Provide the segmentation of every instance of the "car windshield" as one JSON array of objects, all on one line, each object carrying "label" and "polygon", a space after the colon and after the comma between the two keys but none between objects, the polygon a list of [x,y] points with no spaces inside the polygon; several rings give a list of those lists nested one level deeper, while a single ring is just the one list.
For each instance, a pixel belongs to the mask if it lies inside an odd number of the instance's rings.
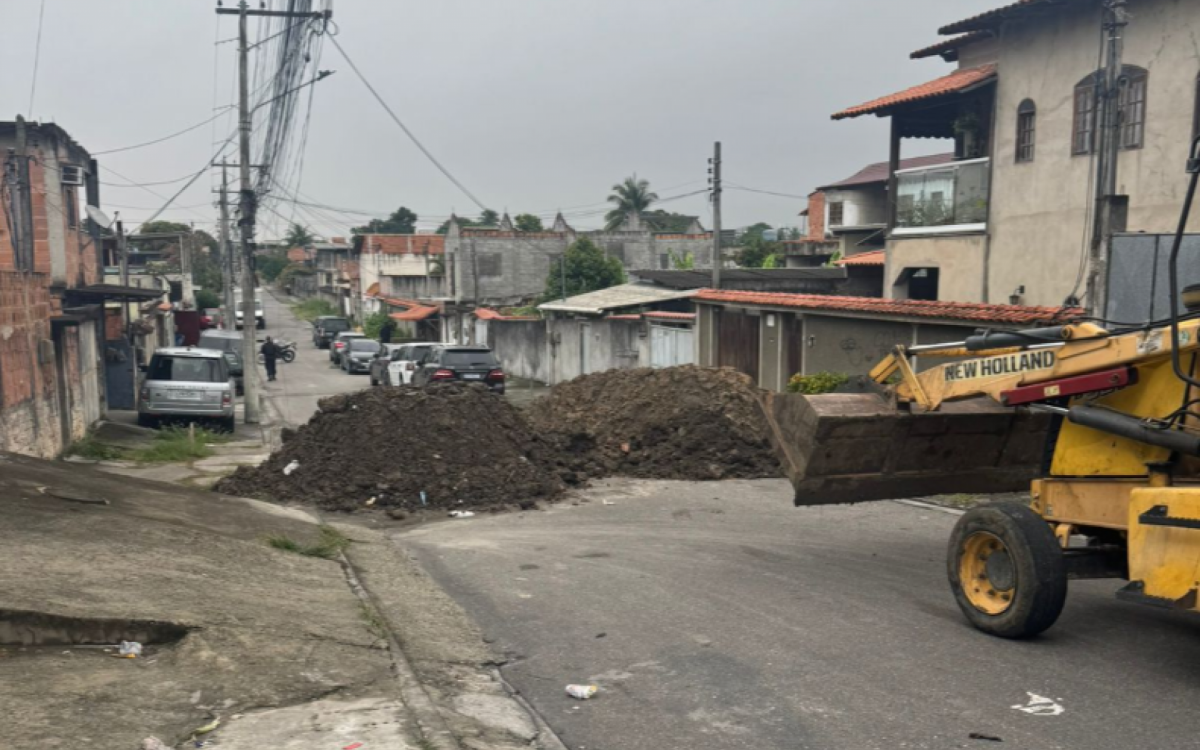
[{"label": "car windshield", "polygon": [[320,325],[323,330],[329,332],[339,332],[349,330],[349,322],[343,319],[330,319],[321,322]]},{"label": "car windshield", "polygon": [[403,351],[405,355],[402,359],[417,361],[421,360],[429,351],[431,347],[429,346],[415,346]]},{"label": "car windshield", "polygon": [[192,357],[175,357],[167,355],[156,355],[152,360],[147,375],[148,380],[164,381],[222,383],[225,379],[222,366],[223,360]]},{"label": "car windshield", "polygon": [[362,338],[350,339],[349,346],[351,351],[359,352],[378,351],[380,344],[374,340]]},{"label": "car windshield", "polygon": [[495,366],[498,362],[490,350],[449,350],[444,352],[441,358],[441,364],[453,366]]}]

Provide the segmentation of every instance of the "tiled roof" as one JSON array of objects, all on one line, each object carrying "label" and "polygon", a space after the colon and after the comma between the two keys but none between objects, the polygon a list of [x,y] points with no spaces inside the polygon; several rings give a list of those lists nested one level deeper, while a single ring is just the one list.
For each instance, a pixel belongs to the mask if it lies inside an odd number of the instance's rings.
[{"label": "tiled roof", "polygon": [[638,314],[616,314],[607,316],[607,320],[636,321],[640,321],[642,316]]},{"label": "tiled roof", "polygon": [[836,264],[843,266],[885,266],[885,250],[877,250],[862,253],[849,256],[837,261]]},{"label": "tiled roof", "polygon": [[562,300],[544,303],[537,307],[541,310],[599,315],[609,310],[650,305],[657,303],[688,298],[693,294],[692,290],[680,290],[666,289],[659,287],[628,283],[578,295]]},{"label": "tiled roof", "polygon": [[979,30],[939,42],[911,53],[910,59],[919,59],[931,57],[954,51],[972,42],[991,37],[992,33],[986,30]]},{"label": "tiled roof", "polygon": [[439,312],[439,308],[430,306],[417,306],[402,312],[392,313],[388,316],[395,321],[417,321],[424,320],[431,317]]},{"label": "tiled roof", "polygon": [[497,311],[489,308],[476,308],[473,313],[477,319],[488,320],[499,319],[505,317]]},{"label": "tiled roof", "polygon": [[373,282],[368,288],[365,292],[365,296],[371,297],[375,297],[379,295],[380,289],[380,282]]},{"label": "tiled roof", "polygon": [[421,254],[440,255],[444,253],[445,236],[432,234],[405,235],[385,234],[365,234],[363,238],[363,251],[369,253],[380,252],[387,255],[410,254]]},{"label": "tiled roof", "polygon": [[695,313],[674,312],[666,311],[651,311],[642,314],[642,317],[649,319],[668,320],[693,320],[697,317]]},{"label": "tiled roof", "polygon": [[950,74],[926,83],[849,108],[834,114],[832,118],[836,120],[857,117],[864,114],[876,113],[897,105],[926,100],[957,93],[995,77],[996,73],[996,65],[992,63],[976,67],[959,69]]},{"label": "tiled roof", "polygon": [[[846,179],[821,187],[820,190],[850,187],[887,182],[889,175],[889,162],[885,161],[871,164]],[[898,169],[906,169],[930,166],[952,162],[954,158],[954,153],[946,153],[901,159]]]},{"label": "tiled roof", "polygon": [[732,291],[705,289],[698,292],[694,298],[698,301],[720,302],[793,308],[942,319],[983,323],[1015,324],[1019,325],[1063,322],[1082,315],[1083,311],[1078,308],[1059,308],[941,301],[899,300],[877,298]]},{"label": "tiled roof", "polygon": [[308,251],[302,248],[296,247],[288,250],[286,256],[288,261],[294,263],[302,263],[311,259]]},{"label": "tiled roof", "polygon": [[1065,0],[1018,0],[1000,7],[939,28],[938,33],[943,35],[954,34],[982,29],[990,28],[1002,21],[1017,16],[1023,15],[1029,10],[1040,7],[1063,5]]}]

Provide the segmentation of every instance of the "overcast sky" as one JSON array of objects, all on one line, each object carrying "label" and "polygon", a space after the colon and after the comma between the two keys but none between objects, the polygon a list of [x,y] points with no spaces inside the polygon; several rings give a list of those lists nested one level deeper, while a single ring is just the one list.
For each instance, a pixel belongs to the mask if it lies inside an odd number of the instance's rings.
[{"label": "overcast sky", "polygon": [[[339,42],[414,133],[485,204],[499,211],[549,213],[562,207],[580,228],[596,227],[603,218],[582,215],[604,201],[612,184],[635,172],[665,197],[703,188],[712,142],[723,141],[725,179],[743,186],[798,195],[887,157],[886,120],[870,117],[833,123],[831,112],[944,74],[950,67],[939,59],[908,61],[908,53],[938,40],[937,27],[998,5],[996,0],[338,0],[333,4]],[[236,18],[216,18],[211,0],[47,0],[32,118],[55,121],[92,152],[134,144],[176,132],[210,117],[213,106],[234,102],[235,44],[213,45],[236,34]],[[319,66],[338,73],[317,85],[300,191],[321,203],[384,214],[403,204],[416,211],[430,229],[451,212],[477,216],[478,208],[433,167],[380,108],[331,44],[325,44]],[[198,171],[236,123],[222,120],[158,145],[97,158],[116,173],[101,173],[104,181],[160,182]],[[6,0],[0,38],[2,120],[29,112],[39,0]],[[730,189],[725,194],[725,225],[794,225],[803,201]],[[103,186],[103,205],[132,222],[145,219],[165,201],[142,189]],[[163,217],[213,227],[212,179],[202,178]],[[663,205],[711,223],[707,198],[699,195]],[[339,226],[326,211],[319,234],[345,234],[354,218]],[[259,239],[274,237],[283,221],[267,215]],[[183,183],[150,188],[167,197]],[[944,145],[913,143],[909,155]],[[318,224],[313,214],[295,213],[298,222]]]}]

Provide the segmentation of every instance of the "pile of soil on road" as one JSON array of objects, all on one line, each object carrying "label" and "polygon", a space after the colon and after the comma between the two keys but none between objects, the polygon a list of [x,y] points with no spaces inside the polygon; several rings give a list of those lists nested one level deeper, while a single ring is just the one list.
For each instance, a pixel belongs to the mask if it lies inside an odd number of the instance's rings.
[{"label": "pile of soil on road", "polygon": [[559,475],[568,483],[581,483],[595,477],[619,475],[643,478],[694,480],[777,477],[783,475],[780,463],[769,441],[768,427],[757,400],[757,390],[748,376],[727,368],[705,368],[690,365],[670,368],[612,370],[580,377],[554,387],[550,393],[531,404],[528,414],[534,428],[558,448],[548,455],[556,459]]},{"label": "pile of soil on road", "polygon": [[[481,385],[444,384],[427,388],[376,388],[322,399],[317,413],[300,429],[289,432],[282,447],[259,467],[242,467],[214,487],[222,493],[280,501],[311,502],[326,510],[349,511],[368,507],[411,510],[498,509],[512,505],[526,507],[537,500],[554,498],[564,490],[554,460],[516,408]],[[283,470],[295,460],[300,465],[287,476]]]}]

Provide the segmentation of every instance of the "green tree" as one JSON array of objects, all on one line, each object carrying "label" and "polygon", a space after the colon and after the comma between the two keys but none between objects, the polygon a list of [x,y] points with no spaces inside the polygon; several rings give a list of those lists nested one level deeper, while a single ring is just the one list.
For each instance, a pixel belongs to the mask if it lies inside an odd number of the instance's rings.
[{"label": "green tree", "polygon": [[668,250],[669,257],[672,267],[677,270],[693,270],[695,267],[695,258],[694,253],[690,252],[676,253],[672,250]]},{"label": "green tree", "polygon": [[615,206],[606,215],[606,229],[611,231],[625,221],[629,215],[638,215],[647,210],[654,201],[658,200],[657,194],[650,191],[648,180],[638,180],[635,175],[612,187],[613,192],[609,195],[607,200]]},{"label": "green tree", "polygon": [[615,258],[608,256],[587,237],[576,240],[566,250],[561,264],[554,262],[548,274],[544,293],[540,301],[545,302],[603,289],[626,282],[626,276],[621,262]]},{"label": "green tree", "polygon": [[402,205],[385,220],[373,219],[364,226],[352,228],[352,234],[414,234],[416,230],[416,225],[419,215]]},{"label": "green tree", "polygon": [[296,247],[302,248],[307,247],[314,242],[314,236],[307,227],[297,223],[293,223],[290,227],[284,239],[290,249]]},{"label": "green tree", "polygon": [[763,236],[765,231],[773,228],[768,224],[760,222],[747,228],[739,239],[739,249],[733,256],[739,267],[749,268],[776,267],[767,265],[768,262],[777,262],[770,259],[782,251],[782,247],[779,242],[764,240]]},{"label": "green tree", "polygon": [[499,214],[495,211],[491,209],[484,209],[478,221],[478,226],[485,227],[495,227],[499,225]]},{"label": "green tree", "polygon": [[[179,273],[182,267],[180,257],[180,239],[191,249],[193,283],[199,288],[220,292],[223,287],[217,240],[204,230],[196,230],[189,224],[162,220],[142,224],[137,234],[131,236],[129,242],[131,248],[143,252],[162,253],[162,260],[152,266],[161,273]],[[179,236],[148,239],[139,239],[139,235],[151,235],[155,234],[174,235]]]},{"label": "green tree", "polygon": [[[459,217],[456,217],[456,221],[460,228],[466,228],[470,227],[481,226],[480,224],[472,220]],[[436,229],[436,234],[447,234],[451,220],[447,219]]]},{"label": "green tree", "polygon": [[531,214],[518,214],[514,219],[514,225],[517,231],[526,232],[540,232],[544,231],[544,227],[540,218]]},{"label": "green tree", "polygon": [[259,274],[267,281],[275,281],[288,264],[286,254],[282,253],[273,253],[266,255],[256,257],[256,268]]},{"label": "green tree", "polygon": [[208,289],[202,289],[195,292],[196,307],[201,310],[221,307],[222,302],[218,293]]}]

